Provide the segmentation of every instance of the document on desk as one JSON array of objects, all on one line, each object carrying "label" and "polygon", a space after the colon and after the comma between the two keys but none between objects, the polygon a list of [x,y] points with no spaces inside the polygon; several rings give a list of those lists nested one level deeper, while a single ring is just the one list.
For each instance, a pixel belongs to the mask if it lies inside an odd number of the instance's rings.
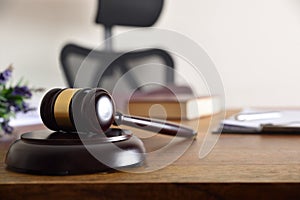
[{"label": "document on desk", "polygon": [[260,133],[291,132],[295,133],[300,132],[300,110],[276,110],[254,109],[245,109],[238,114],[222,121],[218,130],[218,132],[227,133]]},{"label": "document on desk", "polygon": [[37,110],[36,110],[25,113],[18,113],[15,117],[10,120],[9,125],[14,127],[25,126],[31,125],[42,124],[42,121],[39,114]]},{"label": "document on desk", "polygon": [[41,124],[43,123],[40,116],[39,112],[40,102],[40,96],[35,96],[35,97],[26,102],[28,102],[31,108],[36,108],[26,113],[22,113],[22,112],[17,113],[15,117],[11,118],[9,125],[13,127],[17,127],[24,126]]}]

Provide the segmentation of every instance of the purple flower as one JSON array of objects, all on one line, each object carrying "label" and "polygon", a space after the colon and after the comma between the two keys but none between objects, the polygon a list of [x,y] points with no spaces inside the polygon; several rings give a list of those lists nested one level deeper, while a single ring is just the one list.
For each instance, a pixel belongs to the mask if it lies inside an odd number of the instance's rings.
[{"label": "purple flower", "polygon": [[0,74],[0,84],[4,84],[8,81],[12,74],[12,70],[13,69],[9,68],[7,69],[1,73]]},{"label": "purple flower", "polygon": [[21,96],[22,96],[26,98],[30,98],[32,95],[31,91],[30,90],[27,86],[23,86],[19,87],[21,86],[16,86],[13,91],[12,94],[13,95],[18,96],[16,95]]},{"label": "purple flower", "polygon": [[12,108],[14,112],[20,112],[22,109],[22,107],[14,102],[15,101],[10,101],[9,104],[10,104],[10,108]]},{"label": "purple flower", "polygon": [[[21,105],[17,104],[15,103],[17,102],[11,101],[9,103],[10,106],[8,107],[11,107],[13,112],[18,113],[16,112],[20,112],[22,111],[23,113],[27,113],[27,112],[35,110],[35,108],[30,107],[29,104],[23,101]],[[8,112],[10,111],[9,109]]]},{"label": "purple flower", "polygon": [[26,86],[22,85],[22,83],[21,79],[17,85],[17,86],[12,85],[8,86],[7,83],[10,78],[11,78],[13,70],[13,67],[10,65],[6,70],[2,71],[0,71],[0,106],[0,127],[4,132],[8,134],[12,133],[13,129],[14,128],[9,125],[10,118],[15,114],[21,112],[26,113],[30,111],[35,110],[35,108],[30,107],[24,100],[28,99],[32,97],[32,92],[38,92],[42,90],[36,89],[30,89]]},{"label": "purple flower", "polygon": [[30,107],[28,103],[24,102],[22,102],[22,109],[24,113],[26,113],[30,111],[37,110],[34,108]]},{"label": "purple flower", "polygon": [[10,122],[6,120],[1,123],[1,127],[4,132],[8,134],[11,134],[13,130],[13,127],[9,126],[8,122]]}]

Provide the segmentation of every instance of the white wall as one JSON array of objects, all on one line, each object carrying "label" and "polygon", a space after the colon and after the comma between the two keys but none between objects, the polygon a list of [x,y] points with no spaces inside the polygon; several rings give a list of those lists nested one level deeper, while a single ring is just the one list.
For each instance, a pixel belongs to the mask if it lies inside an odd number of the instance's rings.
[{"label": "white wall", "polygon": [[[214,61],[223,81],[225,87],[227,106],[232,107],[255,106],[300,106],[300,3],[296,0],[175,0],[166,0],[164,11],[159,20],[155,26],[160,28],[173,30],[186,35],[205,48],[207,52]],[[22,76],[29,80],[31,85],[49,88],[64,85],[63,75],[60,70],[58,58],[60,50],[64,44],[70,41],[87,46],[94,46],[101,43],[103,29],[94,23],[96,0],[0,0],[0,65],[1,69],[13,62],[15,69],[15,80]],[[128,30],[124,28],[118,28],[117,33]]]}]

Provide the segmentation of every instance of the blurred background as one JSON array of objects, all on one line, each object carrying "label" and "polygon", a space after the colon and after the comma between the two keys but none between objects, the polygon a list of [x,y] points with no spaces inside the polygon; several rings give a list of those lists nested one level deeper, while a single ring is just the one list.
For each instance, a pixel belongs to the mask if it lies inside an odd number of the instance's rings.
[{"label": "blurred background", "polygon": [[[175,1],[171,0],[166,0],[163,11],[158,21],[153,27],[172,30],[187,36],[203,47],[214,62],[222,78],[226,96],[226,107],[231,108],[254,106],[300,106],[300,3],[296,0],[185,0]],[[22,77],[29,81],[31,86],[50,88],[55,87],[61,87],[66,85],[59,63],[59,54],[63,46],[68,42],[72,42],[92,47],[103,42],[103,27],[94,23],[97,0],[0,0],[0,64],[1,70],[12,63],[15,69],[14,74],[15,81]],[[119,34],[132,28],[117,27],[113,32]],[[184,69],[184,63],[176,63],[176,67]]]}]

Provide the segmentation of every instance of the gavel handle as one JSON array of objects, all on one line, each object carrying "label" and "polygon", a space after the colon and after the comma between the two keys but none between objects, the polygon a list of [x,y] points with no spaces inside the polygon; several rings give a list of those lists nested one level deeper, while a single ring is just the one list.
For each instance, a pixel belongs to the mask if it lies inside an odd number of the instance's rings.
[{"label": "gavel handle", "polygon": [[117,112],[115,116],[115,125],[125,125],[133,127],[158,133],[175,136],[186,137],[195,137],[197,134],[197,132],[190,128],[183,126],[163,121],[154,119],[131,116],[124,115],[118,112]]}]

